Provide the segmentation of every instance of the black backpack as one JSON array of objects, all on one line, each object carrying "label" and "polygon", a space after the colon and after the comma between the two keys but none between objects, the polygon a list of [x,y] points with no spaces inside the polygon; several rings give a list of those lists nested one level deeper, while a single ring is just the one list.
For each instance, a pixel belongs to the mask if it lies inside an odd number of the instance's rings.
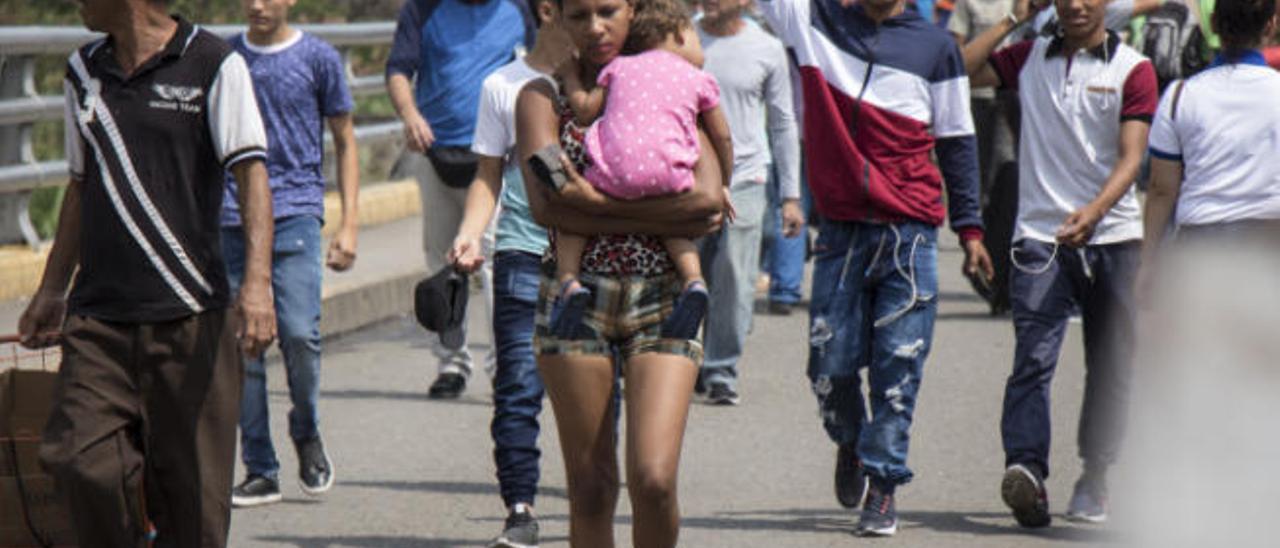
[{"label": "black backpack", "polygon": [[1187,5],[1174,1],[1168,1],[1149,14],[1142,29],[1140,50],[1153,63],[1160,91],[1164,90],[1170,82],[1191,76],[1205,67],[1207,45],[1197,17]]}]

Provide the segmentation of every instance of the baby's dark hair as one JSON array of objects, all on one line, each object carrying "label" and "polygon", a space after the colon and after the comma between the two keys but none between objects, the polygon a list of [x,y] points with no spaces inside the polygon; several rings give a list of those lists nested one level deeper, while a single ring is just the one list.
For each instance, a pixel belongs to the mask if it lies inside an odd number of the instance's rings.
[{"label": "baby's dark hair", "polygon": [[631,23],[626,43],[622,52],[629,54],[639,53],[653,48],[664,41],[667,37],[681,32],[693,24],[686,3],[682,0],[633,0],[634,17]]},{"label": "baby's dark hair", "polygon": [[1260,40],[1268,39],[1263,34],[1268,24],[1277,13],[1277,0],[1217,0],[1212,17],[1214,28],[1220,39],[1224,50],[1228,52],[1234,52],[1258,46]]}]

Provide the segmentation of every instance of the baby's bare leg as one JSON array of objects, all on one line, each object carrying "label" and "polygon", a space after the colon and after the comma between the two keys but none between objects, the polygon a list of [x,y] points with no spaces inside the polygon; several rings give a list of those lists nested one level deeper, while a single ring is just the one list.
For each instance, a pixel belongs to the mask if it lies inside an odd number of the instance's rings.
[{"label": "baby's bare leg", "polygon": [[662,241],[667,251],[671,256],[677,271],[686,287],[691,283],[704,281],[701,269],[700,258],[697,247],[691,239],[678,237],[665,237]]}]

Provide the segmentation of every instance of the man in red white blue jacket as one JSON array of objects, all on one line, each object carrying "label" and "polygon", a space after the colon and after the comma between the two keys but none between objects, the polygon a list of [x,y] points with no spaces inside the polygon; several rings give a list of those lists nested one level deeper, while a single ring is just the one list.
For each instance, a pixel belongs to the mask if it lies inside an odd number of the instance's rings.
[{"label": "man in red white blue jacket", "polygon": [[[903,0],[761,0],[760,7],[780,39],[794,52],[802,77],[805,141],[809,184],[823,221],[815,248],[808,371],[828,435],[839,446],[835,478],[837,499],[847,508],[863,507],[857,531],[866,535],[893,535],[896,531],[895,488],[913,478],[906,464],[911,424],[924,363],[929,352],[937,304],[937,229],[947,212],[964,248],[966,274],[991,278],[991,261],[982,243],[976,142],[969,107],[969,85],[959,47],[945,31],[906,9]],[[866,413],[857,369],[868,367],[870,417]],[[943,184],[948,194],[944,211]]]}]

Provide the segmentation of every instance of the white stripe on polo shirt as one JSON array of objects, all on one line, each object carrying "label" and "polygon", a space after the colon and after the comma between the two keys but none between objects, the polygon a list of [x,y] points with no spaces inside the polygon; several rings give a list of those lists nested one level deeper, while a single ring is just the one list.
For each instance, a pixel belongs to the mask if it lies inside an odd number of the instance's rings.
[{"label": "white stripe on polo shirt", "polygon": [[93,150],[98,164],[104,187],[119,217],[132,237],[143,250],[148,259],[160,274],[162,278],[187,307],[195,313],[201,313],[204,309],[169,269],[144,234],[122,200],[102,147],[89,124],[94,116],[100,116],[106,109],[101,107],[101,101],[95,95],[100,85],[97,80],[90,77],[78,51],[70,57],[69,63],[88,92],[82,103],[86,104],[88,108],[77,116],[80,131]]},{"label": "white stripe on polo shirt", "polygon": [[[1200,225],[1249,220],[1280,218],[1280,104],[1273,99],[1280,97],[1280,73],[1268,67],[1260,52],[1251,52],[1233,64],[1218,60],[1208,69],[1180,83],[1171,85],[1160,103],[1149,139],[1150,151],[1154,157],[1183,162],[1183,179],[1176,209],[1176,225]],[[1176,116],[1171,113],[1173,92],[1180,84],[1182,89],[1178,102]]]},{"label": "white stripe on polo shirt", "polygon": [[[107,135],[131,190],[150,221],[160,235],[164,244],[171,252],[188,275],[207,293],[213,293],[212,286],[194,264],[154,204],[139,178],[127,147],[112,114],[102,101],[94,100],[92,106]],[[76,55],[72,57],[72,66],[82,82],[96,81],[89,74],[81,56]],[[99,84],[91,84],[91,89],[97,88]]]}]

